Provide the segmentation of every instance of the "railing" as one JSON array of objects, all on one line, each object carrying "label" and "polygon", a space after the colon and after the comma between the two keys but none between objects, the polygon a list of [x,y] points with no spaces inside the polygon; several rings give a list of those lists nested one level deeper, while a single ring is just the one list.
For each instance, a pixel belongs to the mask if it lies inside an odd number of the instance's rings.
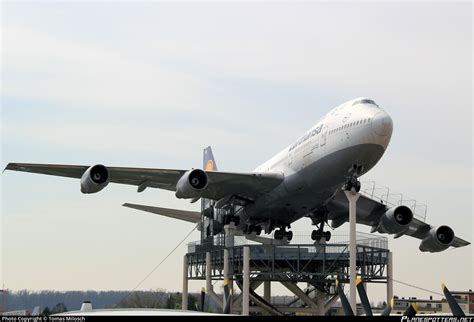
[{"label": "railing", "polygon": [[[356,232],[356,241],[357,245],[374,247],[388,249],[388,237],[380,236],[368,233],[360,232]],[[350,239],[349,232],[345,231],[341,231],[331,231],[331,240],[327,243],[336,244],[348,244]],[[311,232],[300,232],[296,231],[293,235],[293,238],[290,244],[311,244],[315,242],[311,240]]]},{"label": "railing", "polygon": [[[349,275],[349,250],[347,244],[324,244],[316,245],[249,245],[251,275],[253,279],[266,280],[270,279],[275,280],[317,282],[324,286],[327,282],[327,277],[333,280],[338,276],[341,281],[347,280]],[[386,267],[389,250],[367,246],[358,245],[356,257],[358,274],[364,277],[364,280],[380,281],[386,279]],[[206,275],[206,251],[201,250],[195,253],[188,253],[188,278],[193,279],[204,279]],[[229,247],[229,262],[231,270],[238,279],[242,277],[244,264],[243,259],[243,246]],[[224,251],[221,247],[210,250],[211,270],[210,274],[213,279],[223,279]]]},{"label": "railing", "polygon": [[[358,246],[365,246],[386,249],[388,249],[388,239],[387,237],[361,232],[356,232],[356,242]],[[203,241],[196,241],[188,243],[188,252],[196,252],[197,247],[206,248],[221,248],[225,246],[225,239],[223,234],[219,234],[210,239]],[[309,245],[314,243],[310,236],[311,232],[294,231],[293,238],[289,245]],[[349,244],[349,232],[343,231],[339,231],[330,233],[332,234],[329,244],[345,245]],[[245,236],[233,236],[233,246],[254,245],[260,245],[261,243],[247,239]],[[271,235],[265,235],[261,237],[272,238],[274,237]]]},{"label": "railing", "polygon": [[401,193],[396,192],[389,189],[391,188],[385,187],[377,186],[375,181],[362,181],[361,184],[362,188],[360,191],[361,194],[373,199],[377,200],[389,206],[396,207],[394,206],[404,205],[410,208],[416,218],[424,222],[426,218],[427,210],[427,204],[418,204],[416,200],[410,197],[405,196]]}]

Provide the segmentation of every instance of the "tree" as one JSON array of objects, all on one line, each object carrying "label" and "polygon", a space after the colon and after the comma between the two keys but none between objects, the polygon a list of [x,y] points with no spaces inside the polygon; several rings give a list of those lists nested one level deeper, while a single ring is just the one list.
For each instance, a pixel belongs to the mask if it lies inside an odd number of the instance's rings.
[{"label": "tree", "polygon": [[48,308],[50,307],[45,307],[43,311],[41,313],[42,316],[49,316],[51,313],[50,309]]},{"label": "tree", "polygon": [[61,303],[56,304],[54,308],[51,311],[52,314],[63,313],[63,312],[67,312],[67,308],[65,304],[63,302],[59,302]]},{"label": "tree", "polygon": [[124,308],[161,308],[165,307],[168,303],[167,296],[161,289],[157,291],[150,291],[146,292],[138,291],[133,294],[128,296],[121,301],[117,306]]}]

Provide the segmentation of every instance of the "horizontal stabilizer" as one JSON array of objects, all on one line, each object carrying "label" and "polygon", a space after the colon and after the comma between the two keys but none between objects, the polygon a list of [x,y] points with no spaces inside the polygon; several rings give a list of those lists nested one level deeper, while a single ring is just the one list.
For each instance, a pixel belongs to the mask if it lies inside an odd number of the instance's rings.
[{"label": "horizontal stabilizer", "polygon": [[122,206],[135,209],[152,213],[168,217],[185,221],[194,223],[198,223],[201,219],[201,213],[199,212],[181,210],[157,207],[142,205],[128,203],[124,203]]},{"label": "horizontal stabilizer", "polygon": [[456,247],[462,247],[467,246],[471,243],[469,242],[464,240],[458,237],[455,237],[453,242],[451,246]]}]

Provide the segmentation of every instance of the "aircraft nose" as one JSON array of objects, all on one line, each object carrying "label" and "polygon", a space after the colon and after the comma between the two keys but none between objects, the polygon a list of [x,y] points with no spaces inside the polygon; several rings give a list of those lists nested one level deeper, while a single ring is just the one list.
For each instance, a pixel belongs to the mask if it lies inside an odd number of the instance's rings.
[{"label": "aircraft nose", "polygon": [[383,111],[379,111],[374,115],[372,125],[373,132],[377,135],[382,136],[387,136],[391,135],[393,128],[393,123],[391,118],[387,113]]}]

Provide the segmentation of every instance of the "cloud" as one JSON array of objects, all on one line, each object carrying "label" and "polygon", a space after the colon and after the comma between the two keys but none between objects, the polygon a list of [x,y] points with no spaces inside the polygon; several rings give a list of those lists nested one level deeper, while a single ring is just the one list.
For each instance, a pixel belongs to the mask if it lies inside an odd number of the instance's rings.
[{"label": "cloud", "polygon": [[5,49],[3,56],[5,62],[3,95],[7,97],[19,97],[23,99],[43,101],[62,106],[63,109],[74,108],[86,108],[113,113],[125,110],[133,111],[138,110],[146,112],[154,109],[178,111],[184,113],[197,107],[204,99],[200,94],[201,83],[190,75],[168,69],[158,62],[149,64],[128,58],[117,51],[58,38],[53,35],[21,27],[7,25],[4,29],[4,39]]}]

